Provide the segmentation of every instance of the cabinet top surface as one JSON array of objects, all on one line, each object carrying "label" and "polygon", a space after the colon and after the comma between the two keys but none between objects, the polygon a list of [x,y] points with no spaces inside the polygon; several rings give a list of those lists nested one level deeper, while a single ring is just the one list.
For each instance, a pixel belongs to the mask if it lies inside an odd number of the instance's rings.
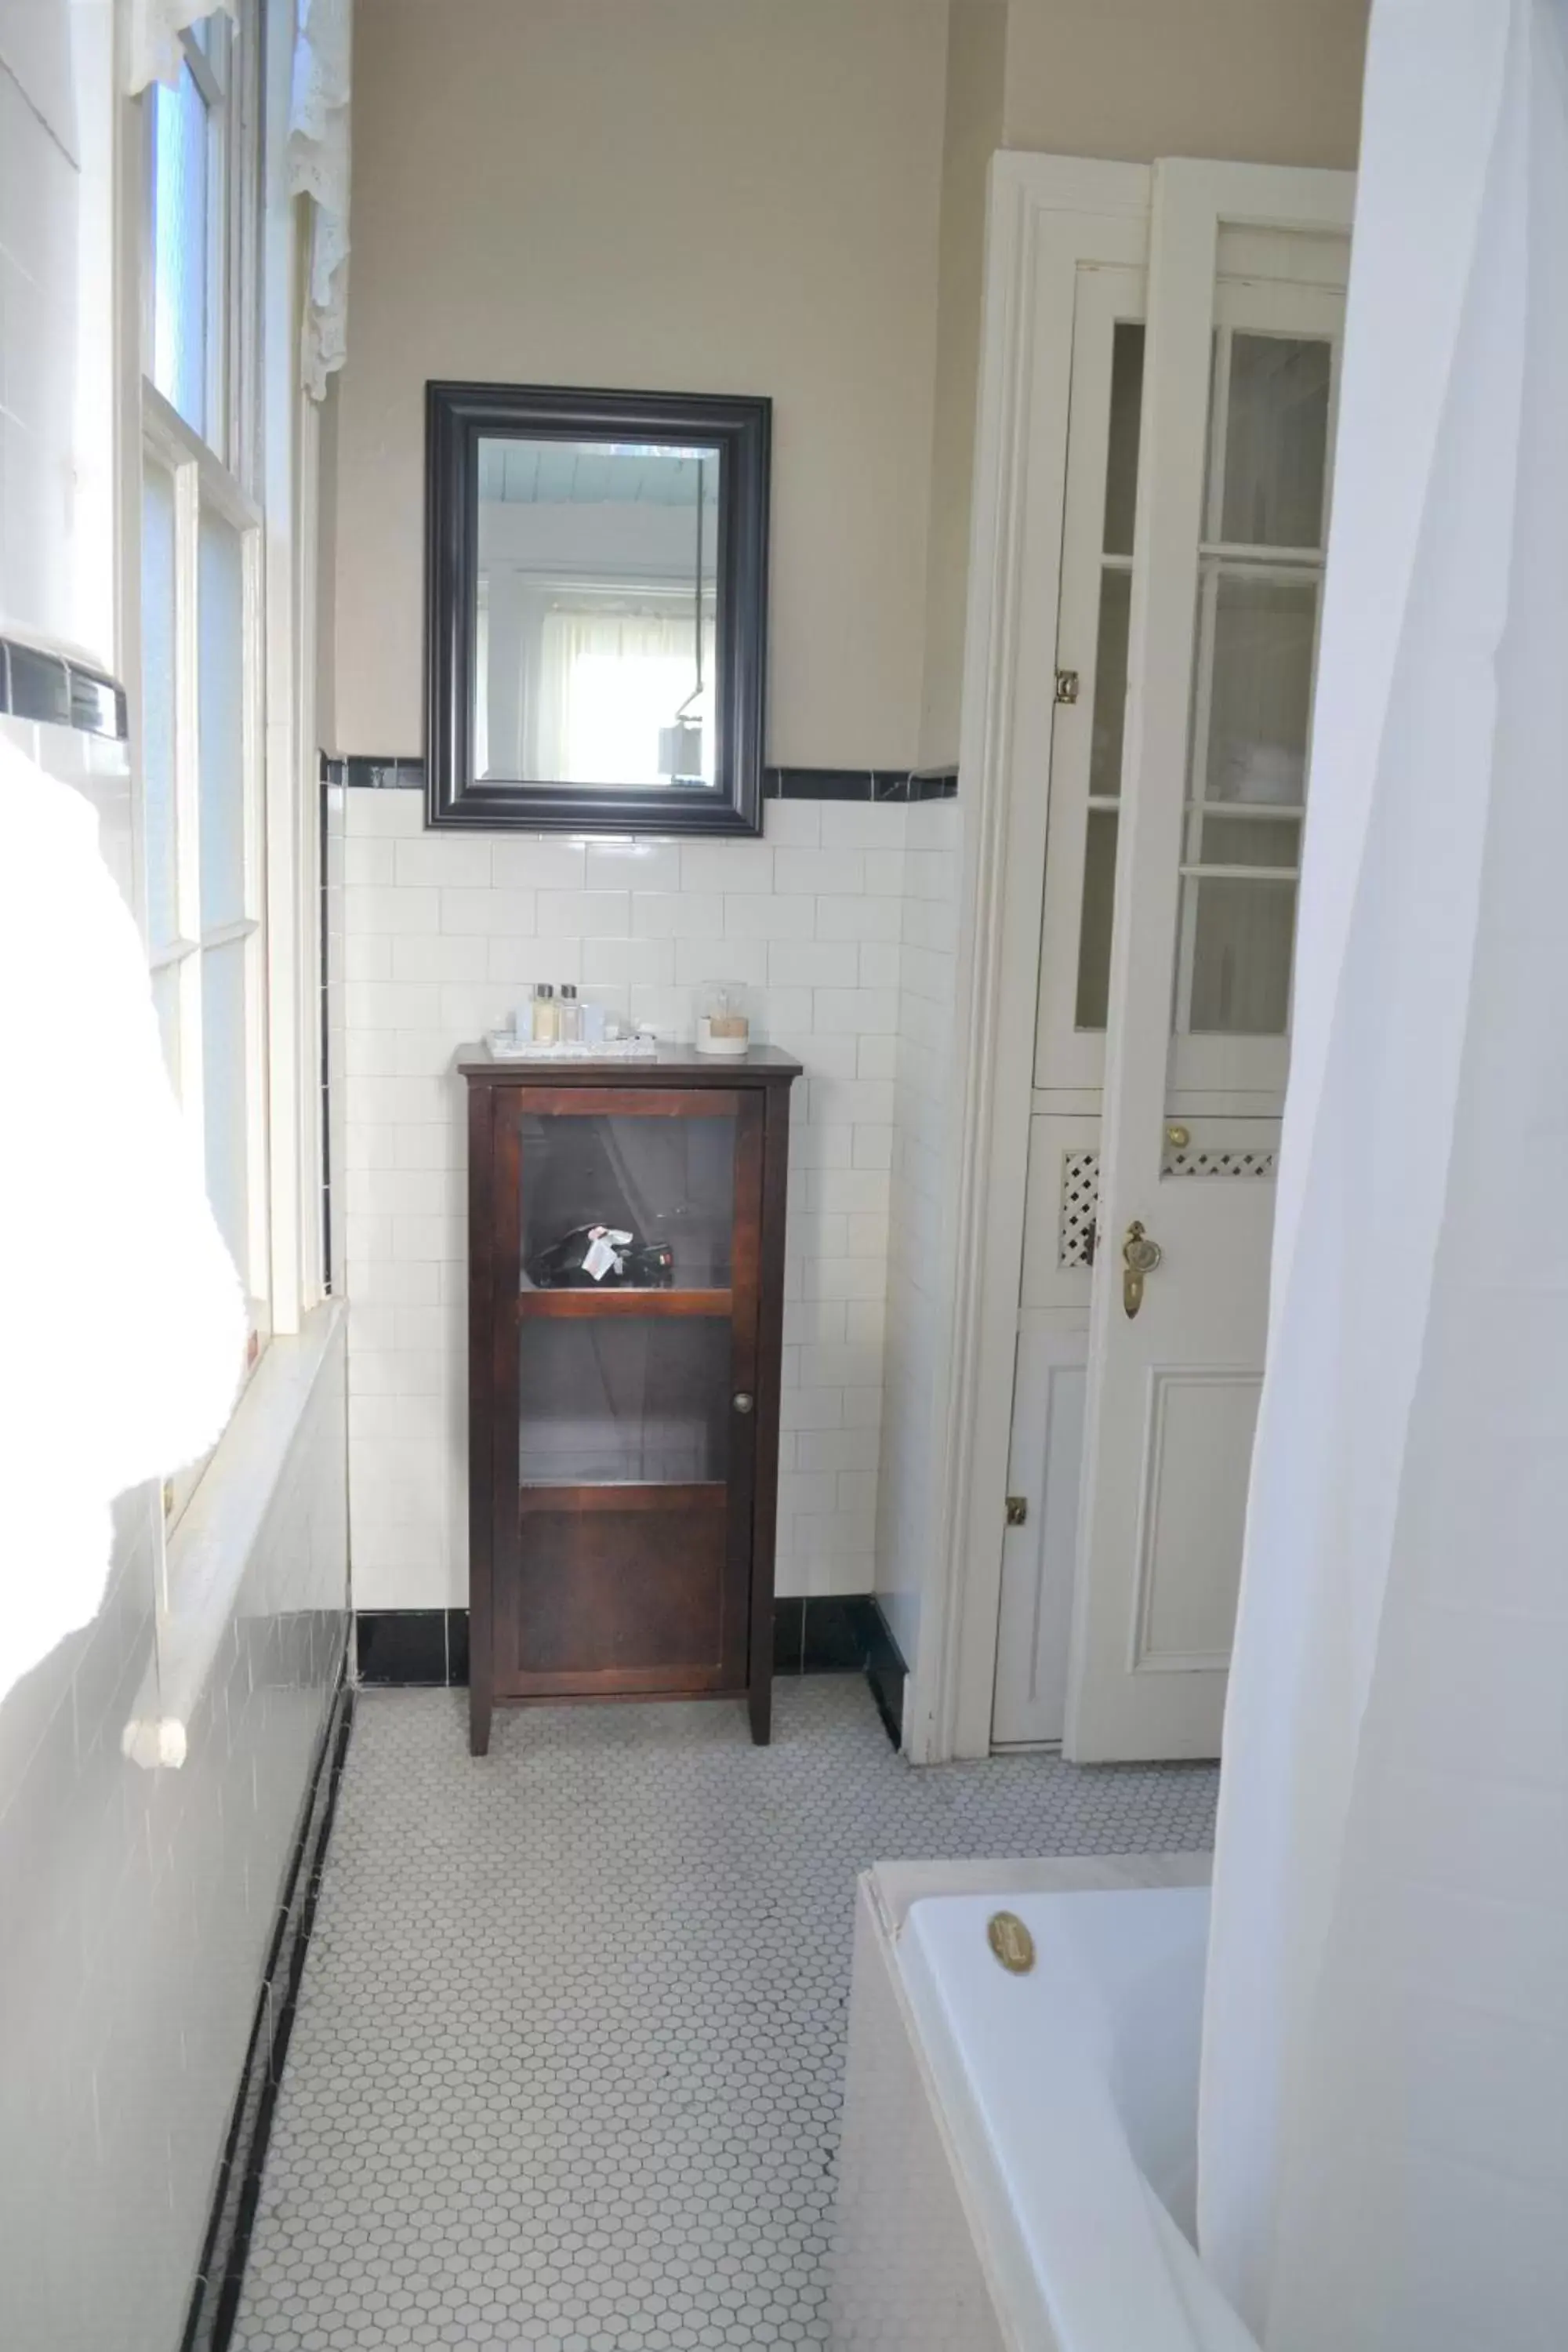
[{"label": "cabinet top surface", "polygon": [[752,1046],[743,1057],[699,1055],[690,1045],[659,1045],[656,1057],[571,1059],[505,1060],[493,1057],[482,1044],[459,1046],[454,1066],[465,1078],[531,1086],[594,1085],[608,1087],[667,1083],[675,1078],[686,1084],[705,1083],[721,1087],[759,1081],[788,1082],[802,1074],[802,1064],[775,1046]]}]

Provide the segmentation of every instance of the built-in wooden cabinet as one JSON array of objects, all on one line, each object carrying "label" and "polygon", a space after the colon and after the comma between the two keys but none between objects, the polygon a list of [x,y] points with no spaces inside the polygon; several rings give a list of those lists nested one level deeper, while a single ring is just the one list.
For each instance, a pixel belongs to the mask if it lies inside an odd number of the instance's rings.
[{"label": "built-in wooden cabinet", "polygon": [[[651,1062],[502,1063],[479,1051],[459,1060],[468,1096],[470,1604],[470,1748],[486,1752],[494,1705],[538,1700],[746,1696],[754,1740],[769,1738],[789,1090],[799,1064],[765,1046],[731,1062],[666,1048]],[[596,1246],[584,1234],[596,1226],[612,1236]]]}]

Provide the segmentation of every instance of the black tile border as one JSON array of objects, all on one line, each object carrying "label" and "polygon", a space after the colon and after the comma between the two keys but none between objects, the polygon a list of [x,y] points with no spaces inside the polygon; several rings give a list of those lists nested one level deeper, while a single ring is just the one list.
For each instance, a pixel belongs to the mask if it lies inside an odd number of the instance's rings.
[{"label": "black tile border", "polygon": [[112,678],[87,666],[23,642],[0,636],[0,714],[36,723],[58,725],[116,740],[127,740],[128,716],[125,690]]},{"label": "black tile border", "polygon": [[[764,771],[764,799],[804,799],[894,803],[955,797],[959,777],[956,768],[871,770],[768,766]],[[358,789],[424,790],[426,766],[422,759],[376,755],[321,756],[321,774],[324,784]]]},{"label": "black tile border", "polygon": [[[848,1596],[779,1597],[774,1601],[773,1671],[778,1675],[837,1672],[864,1674],[893,1746],[901,1746],[905,1664],[873,1593]],[[468,1613],[466,1608],[355,1612],[354,1627],[355,1679],[363,1687],[466,1687],[468,1680]]]},{"label": "black tile border", "polygon": [[901,1750],[908,1667],[875,1595],[866,1597],[859,1625],[866,1644],[864,1672],[879,1716],[895,1750]]},{"label": "black tile border", "polygon": [[279,1914],[258,1998],[256,2011],[218,2174],[199,2267],[179,2352],[229,2352],[260,2195],[278,2092],[280,2085],[353,1727],[354,1692],[342,1669],[318,1750],[279,1906]]},{"label": "black tile border", "polygon": [[[466,1685],[468,1676],[468,1610],[424,1609],[355,1612],[355,1678],[363,1686],[447,1686]],[[460,1674],[452,1673],[451,1620],[461,1618]]]},{"label": "black tile border", "polygon": [[775,1675],[798,1675],[804,1671],[804,1644],[805,1601],[803,1598],[781,1597],[774,1601],[773,1670]]}]

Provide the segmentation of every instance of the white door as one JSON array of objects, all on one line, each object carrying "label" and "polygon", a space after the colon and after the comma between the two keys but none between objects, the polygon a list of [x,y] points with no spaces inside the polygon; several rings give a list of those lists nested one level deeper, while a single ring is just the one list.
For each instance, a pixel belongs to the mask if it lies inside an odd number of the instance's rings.
[{"label": "white door", "polygon": [[1277,1137],[1288,1058],[1291,951],[1352,181],[1342,175],[1175,163],[1156,167],[1113,927],[1110,960],[1096,1265],[1090,1314],[1082,1500],[1064,1747],[1078,1759],[1211,1756],[1218,1750],[1266,1321]]},{"label": "white door", "polygon": [[994,1748],[1058,1744],[1063,1738],[1078,1535],[1089,1315],[1100,1160],[1100,1120],[1126,677],[1143,354],[1143,270],[1093,263],[1078,268],[1072,312],[1072,352],[1055,659],[1060,673],[1050,735],[1050,782],[1030,1108],[1027,1184],[991,1729]]}]

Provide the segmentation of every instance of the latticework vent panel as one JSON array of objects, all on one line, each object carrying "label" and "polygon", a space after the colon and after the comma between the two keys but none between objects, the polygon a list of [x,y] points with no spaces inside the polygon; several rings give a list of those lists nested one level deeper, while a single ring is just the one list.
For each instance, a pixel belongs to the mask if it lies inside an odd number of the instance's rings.
[{"label": "latticework vent panel", "polygon": [[1058,1265],[1064,1269],[1090,1267],[1093,1262],[1100,1182],[1100,1154],[1095,1149],[1063,1153],[1058,1246]]},{"label": "latticework vent panel", "polygon": [[1268,1178],[1275,1174],[1277,1153],[1271,1150],[1207,1150],[1188,1146],[1178,1149],[1167,1147],[1161,1173],[1167,1177]]}]

